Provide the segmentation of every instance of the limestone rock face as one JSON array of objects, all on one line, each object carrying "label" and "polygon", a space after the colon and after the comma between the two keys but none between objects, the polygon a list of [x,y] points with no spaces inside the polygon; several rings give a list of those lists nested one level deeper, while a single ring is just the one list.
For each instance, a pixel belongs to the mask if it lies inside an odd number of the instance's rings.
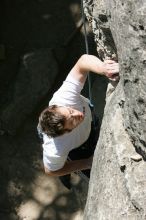
[{"label": "limestone rock face", "polygon": [[109,56],[119,60],[120,68],[120,80],[114,91],[110,90],[111,85],[109,83],[109,88],[107,92],[106,104],[98,143],[95,152],[90,181],[87,202],[84,217],[85,220],[112,220],[116,219],[121,220],[146,220],[146,130],[146,2],[142,0],[125,1],[121,0],[113,1],[115,0],[85,0],[84,4],[84,8],[95,35],[95,40],[97,44],[97,51],[102,59]]}]

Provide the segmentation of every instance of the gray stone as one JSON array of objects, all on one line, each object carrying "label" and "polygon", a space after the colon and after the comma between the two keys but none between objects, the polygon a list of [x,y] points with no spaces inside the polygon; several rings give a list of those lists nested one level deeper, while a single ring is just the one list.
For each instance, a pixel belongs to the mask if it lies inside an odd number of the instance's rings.
[{"label": "gray stone", "polygon": [[95,35],[95,40],[97,44],[97,49],[99,56],[103,59],[108,56],[117,58],[120,65],[120,81],[116,89],[110,85],[108,87],[106,102],[99,140],[95,151],[90,181],[87,201],[84,216],[84,220],[112,220],[116,219],[121,220],[145,220],[146,218],[146,156],[146,70],[145,66],[146,60],[146,54],[145,50],[146,46],[146,2],[143,0],[126,1],[120,0],[115,1],[111,0],[85,0],[84,5],[86,13]]},{"label": "gray stone", "polygon": [[58,68],[57,63],[52,53],[51,49],[42,49],[24,55],[21,62],[19,71],[14,88],[13,97],[11,101],[3,110],[0,117],[1,125],[0,131],[5,131],[11,134],[15,134],[18,129],[29,115],[33,112],[40,102],[51,89],[53,85],[58,72]]},{"label": "gray stone", "polygon": [[[120,106],[121,101],[124,99],[124,95],[121,84],[119,84],[115,92],[108,97],[104,114],[104,117],[100,133],[100,136],[95,153],[94,158],[92,169],[87,202],[85,211],[85,215],[84,219],[103,219],[115,219],[126,220],[124,219],[133,220],[138,220],[145,219],[146,214],[145,210],[146,198],[146,184],[145,163],[142,159],[137,162],[132,160],[133,155],[137,156],[137,154],[130,139],[128,134],[125,130],[123,126],[124,119],[122,115],[123,110]],[[120,95],[123,93],[123,97]]]},{"label": "gray stone", "polygon": [[[124,121],[125,126],[136,149],[146,160],[146,40],[145,42],[146,34],[146,1],[138,1],[136,0],[132,2],[130,1],[127,2],[119,1],[116,4],[110,0],[107,5],[107,8],[111,8],[110,12],[111,14],[110,25],[111,23],[111,29],[117,46],[121,72],[123,87],[125,93],[124,116],[125,120]],[[116,14],[114,11],[114,6],[116,9]]]},{"label": "gray stone", "polygon": [[97,47],[97,51],[99,56],[102,60],[108,57],[113,57],[116,61],[117,57],[117,50],[114,41],[113,37],[109,28],[109,22],[107,18],[106,9],[106,4],[104,0],[84,0],[84,9],[87,17],[92,27],[92,29],[95,35],[95,40]]}]

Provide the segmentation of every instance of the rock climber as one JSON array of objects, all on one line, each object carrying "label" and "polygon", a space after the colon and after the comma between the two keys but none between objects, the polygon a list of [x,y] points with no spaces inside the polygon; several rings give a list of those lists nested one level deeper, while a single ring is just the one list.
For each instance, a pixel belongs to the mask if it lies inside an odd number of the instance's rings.
[{"label": "rock climber", "polygon": [[38,129],[41,133],[43,137],[43,160],[45,172],[50,176],[63,176],[70,173],[83,170],[90,169],[92,164],[92,157],[70,161],[67,160],[69,152],[74,149],[80,147],[83,143],[87,141],[91,131],[91,123],[92,119],[91,112],[89,105],[89,100],[80,94],[82,90],[86,80],[88,71],[93,72],[97,74],[104,75],[110,79],[114,80],[118,80],[119,64],[112,60],[107,60],[103,62],[95,56],[86,54],[81,56],[77,62],[71,70],[60,88],[55,92],[52,98],[49,103],[49,106],[41,112],[39,119]]}]

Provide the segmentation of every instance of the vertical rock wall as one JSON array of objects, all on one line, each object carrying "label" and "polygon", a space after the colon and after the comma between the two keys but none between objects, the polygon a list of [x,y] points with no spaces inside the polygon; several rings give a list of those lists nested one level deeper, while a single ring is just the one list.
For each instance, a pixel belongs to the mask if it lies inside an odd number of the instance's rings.
[{"label": "vertical rock wall", "polygon": [[84,216],[84,220],[126,220],[146,220],[146,130],[146,44],[146,2],[143,0],[124,1],[125,0],[84,0],[84,9],[87,17],[92,27],[97,45],[97,50],[99,54],[100,58],[111,57],[118,59],[120,66],[120,80],[112,94],[110,88],[115,88],[109,84],[109,89],[107,93],[106,103],[99,141],[95,152],[90,181],[87,201]]}]

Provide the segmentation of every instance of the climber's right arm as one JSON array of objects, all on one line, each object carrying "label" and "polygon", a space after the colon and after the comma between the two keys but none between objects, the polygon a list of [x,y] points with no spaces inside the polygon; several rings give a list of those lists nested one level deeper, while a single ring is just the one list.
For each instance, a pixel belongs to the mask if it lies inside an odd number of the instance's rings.
[{"label": "climber's right arm", "polygon": [[94,72],[94,73],[107,76],[109,78],[114,78],[114,75],[119,73],[119,64],[114,61],[110,60],[103,62],[95,56],[91,55],[83,54],[80,58],[70,72],[71,76],[72,74],[74,78],[75,78],[82,83],[84,83],[86,79],[88,72]]}]

